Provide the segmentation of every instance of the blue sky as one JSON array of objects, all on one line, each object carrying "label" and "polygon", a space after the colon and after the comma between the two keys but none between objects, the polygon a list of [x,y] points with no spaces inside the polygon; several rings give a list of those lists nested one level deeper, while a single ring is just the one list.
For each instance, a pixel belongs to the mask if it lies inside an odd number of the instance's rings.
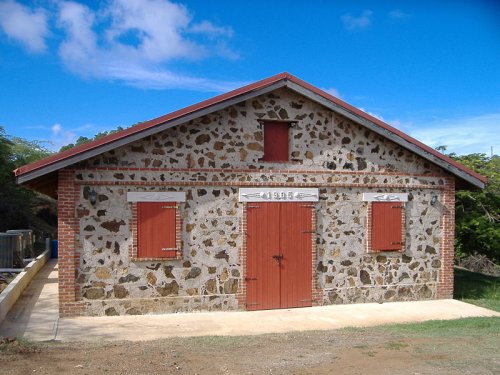
[{"label": "blue sky", "polygon": [[232,0],[194,1],[142,0],[70,1],[41,0],[29,1],[0,0],[0,124],[9,135],[47,142],[46,146],[55,150],[81,136],[91,136],[98,132],[150,119],[248,83],[285,71],[331,93],[402,130],[431,146],[448,145],[448,151],[463,154],[478,152],[500,154],[500,5],[494,1],[263,1],[241,2]]}]

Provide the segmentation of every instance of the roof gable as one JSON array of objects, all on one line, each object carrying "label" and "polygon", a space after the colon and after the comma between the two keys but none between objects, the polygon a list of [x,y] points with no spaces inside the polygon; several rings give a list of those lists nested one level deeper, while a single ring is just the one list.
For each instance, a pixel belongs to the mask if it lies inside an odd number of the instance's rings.
[{"label": "roof gable", "polygon": [[374,117],[319,89],[287,73],[282,73],[198,103],[160,117],[139,124],[124,130],[54,155],[36,162],[19,168],[14,171],[19,184],[28,183],[73,164],[130,143],[156,133],[238,103],[275,90],[280,88],[285,87],[331,110],[336,112],[403,147],[428,160],[461,179],[476,187],[483,188],[486,182],[486,178],[469,169],[393,127]]}]

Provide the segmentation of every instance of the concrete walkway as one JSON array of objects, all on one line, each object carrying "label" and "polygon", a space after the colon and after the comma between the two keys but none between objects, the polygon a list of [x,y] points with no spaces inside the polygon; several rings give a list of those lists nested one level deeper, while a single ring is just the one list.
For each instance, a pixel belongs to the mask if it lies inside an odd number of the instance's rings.
[{"label": "concrete walkway", "polygon": [[52,340],[69,341],[96,340],[127,340],[138,341],[180,336],[231,335],[250,335],[311,330],[326,330],[352,326],[371,326],[387,324],[455,319],[466,317],[500,316],[500,313],[455,300],[442,300],[411,302],[397,302],[381,304],[372,303],[368,304],[338,305],[306,308],[249,312],[207,312],[138,316],[84,317],[59,319],[57,311],[57,263],[51,260],[34,280],[0,326],[0,336],[23,336],[28,339],[38,341]]},{"label": "concrete walkway", "polygon": [[58,321],[58,278],[57,259],[50,259],[32,280],[16,303],[9,312],[4,320],[0,325],[0,336],[21,336],[38,341],[50,340],[55,337]]}]

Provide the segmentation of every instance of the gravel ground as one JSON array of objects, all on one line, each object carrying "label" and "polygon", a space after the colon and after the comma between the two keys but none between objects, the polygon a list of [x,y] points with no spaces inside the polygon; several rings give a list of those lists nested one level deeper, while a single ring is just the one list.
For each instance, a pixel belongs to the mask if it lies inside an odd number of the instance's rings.
[{"label": "gravel ground", "polygon": [[0,341],[0,373],[7,375],[14,374],[207,374],[360,374],[481,374],[500,374],[500,360],[498,351],[500,338],[497,334],[481,338],[476,337],[438,336],[429,338],[407,337],[382,329],[344,329],[345,330],[265,335],[260,336],[179,338],[139,342],[102,342],[68,343],[49,342],[36,344],[12,339]]}]

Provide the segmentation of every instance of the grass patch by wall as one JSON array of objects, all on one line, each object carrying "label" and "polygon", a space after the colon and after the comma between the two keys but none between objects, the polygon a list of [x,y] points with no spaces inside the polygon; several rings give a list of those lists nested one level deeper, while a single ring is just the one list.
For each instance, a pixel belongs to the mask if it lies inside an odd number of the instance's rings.
[{"label": "grass patch by wall", "polygon": [[454,298],[473,304],[497,311],[500,311],[500,277],[491,276],[473,272],[460,268],[455,268],[454,285]]},{"label": "grass patch by wall", "polygon": [[343,328],[342,331],[358,335],[373,335],[376,333],[387,335],[396,338],[430,338],[447,340],[451,338],[465,337],[481,339],[487,337],[497,343],[500,336],[500,317],[473,317],[471,318],[465,318],[450,320],[437,320],[415,323],[409,323],[393,324],[374,327],[351,327]]}]

